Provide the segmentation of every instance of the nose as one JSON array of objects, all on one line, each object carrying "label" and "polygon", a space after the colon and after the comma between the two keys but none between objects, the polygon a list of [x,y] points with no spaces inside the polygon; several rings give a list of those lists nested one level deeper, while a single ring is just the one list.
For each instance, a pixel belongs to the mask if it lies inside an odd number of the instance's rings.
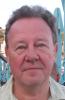
[{"label": "nose", "polygon": [[30,63],[34,63],[39,60],[39,56],[35,49],[31,49],[33,48],[29,49],[28,48],[28,52],[27,50],[25,57],[25,60]]}]

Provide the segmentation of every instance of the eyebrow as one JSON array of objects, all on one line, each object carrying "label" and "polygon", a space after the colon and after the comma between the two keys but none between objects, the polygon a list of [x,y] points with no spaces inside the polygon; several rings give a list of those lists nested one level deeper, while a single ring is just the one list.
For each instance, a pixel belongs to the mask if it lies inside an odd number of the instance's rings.
[{"label": "eyebrow", "polygon": [[23,40],[19,40],[21,41],[16,41],[16,43],[25,43],[25,41]]},{"label": "eyebrow", "polygon": [[48,41],[49,40],[40,38],[35,41],[39,41],[48,42]]}]

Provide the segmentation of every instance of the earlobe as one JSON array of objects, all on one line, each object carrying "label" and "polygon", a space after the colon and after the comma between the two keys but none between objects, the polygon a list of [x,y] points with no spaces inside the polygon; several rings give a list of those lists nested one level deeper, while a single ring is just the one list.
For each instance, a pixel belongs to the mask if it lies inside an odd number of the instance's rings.
[{"label": "earlobe", "polygon": [[58,43],[55,44],[56,52],[57,54],[58,48]]}]

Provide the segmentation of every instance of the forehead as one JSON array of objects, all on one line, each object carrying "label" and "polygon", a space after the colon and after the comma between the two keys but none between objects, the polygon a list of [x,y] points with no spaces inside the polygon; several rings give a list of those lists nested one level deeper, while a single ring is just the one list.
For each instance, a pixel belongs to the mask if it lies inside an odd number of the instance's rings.
[{"label": "forehead", "polygon": [[8,33],[9,37],[12,37],[19,36],[23,38],[28,36],[29,37],[33,37],[31,38],[36,37],[43,37],[44,38],[48,36],[48,35],[51,36],[52,32],[50,28],[46,22],[41,18],[37,18],[36,17],[32,18],[26,18],[20,19],[15,22],[14,22],[9,31],[9,35]]}]

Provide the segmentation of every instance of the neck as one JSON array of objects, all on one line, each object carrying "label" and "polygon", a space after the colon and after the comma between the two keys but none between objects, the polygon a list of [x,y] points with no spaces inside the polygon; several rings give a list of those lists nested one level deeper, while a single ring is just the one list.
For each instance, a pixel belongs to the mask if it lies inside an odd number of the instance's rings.
[{"label": "neck", "polygon": [[46,82],[44,85],[40,86],[33,91],[32,89],[24,89],[22,86],[18,85],[14,80],[13,87],[13,92],[17,99],[18,97],[18,100],[48,100],[48,99],[50,95],[49,87],[49,83],[48,81],[46,85]]}]

